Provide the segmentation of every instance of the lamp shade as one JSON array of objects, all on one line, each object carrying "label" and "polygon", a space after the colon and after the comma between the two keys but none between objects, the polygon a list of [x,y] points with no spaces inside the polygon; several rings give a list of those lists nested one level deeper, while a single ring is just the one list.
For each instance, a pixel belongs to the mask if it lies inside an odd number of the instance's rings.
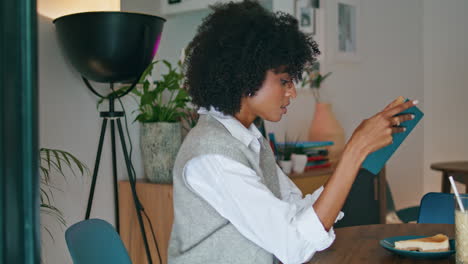
[{"label": "lamp shade", "polygon": [[54,20],[59,40],[65,55],[80,74],[91,81],[110,83],[125,82],[132,82],[137,80],[145,69],[151,62],[158,48],[165,19],[157,16],[123,12],[86,12],[63,16]]}]

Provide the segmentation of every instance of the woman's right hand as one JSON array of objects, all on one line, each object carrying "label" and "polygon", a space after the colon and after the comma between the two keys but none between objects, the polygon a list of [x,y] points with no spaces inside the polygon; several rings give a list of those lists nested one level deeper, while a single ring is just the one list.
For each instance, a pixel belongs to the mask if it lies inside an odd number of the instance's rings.
[{"label": "woman's right hand", "polygon": [[356,129],[348,142],[347,147],[356,147],[360,150],[364,157],[373,152],[392,143],[393,139],[392,134],[402,132],[406,130],[403,126],[400,126],[401,123],[408,120],[414,119],[414,116],[410,114],[396,115],[417,104],[418,100],[403,102],[401,96],[391,103],[383,110],[370,118],[363,121]]}]

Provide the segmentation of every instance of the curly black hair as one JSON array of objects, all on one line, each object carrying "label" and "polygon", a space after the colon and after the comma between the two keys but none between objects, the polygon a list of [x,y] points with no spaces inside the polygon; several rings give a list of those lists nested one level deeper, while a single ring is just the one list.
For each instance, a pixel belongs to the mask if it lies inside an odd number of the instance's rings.
[{"label": "curly black hair", "polygon": [[233,115],[240,111],[242,97],[255,95],[265,79],[268,69],[280,73],[286,72],[295,80],[300,80],[305,67],[310,67],[320,53],[316,41],[299,30],[297,19],[288,14],[280,12],[272,13],[261,6],[257,1],[247,0],[240,3],[228,3],[211,6],[213,12],[205,18],[199,28],[195,37],[189,44],[186,50],[185,73],[186,77],[185,86],[192,97],[193,103],[201,107],[208,108],[212,106],[225,114]]}]

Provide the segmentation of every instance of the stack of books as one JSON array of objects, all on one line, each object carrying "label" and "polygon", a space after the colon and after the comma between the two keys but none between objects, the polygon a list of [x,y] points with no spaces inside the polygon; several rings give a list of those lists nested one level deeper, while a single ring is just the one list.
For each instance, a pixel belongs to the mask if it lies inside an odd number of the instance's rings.
[{"label": "stack of books", "polygon": [[305,169],[307,171],[322,168],[330,167],[331,165],[328,154],[328,148],[334,144],[330,141],[307,141],[305,142],[296,142],[276,143],[275,148],[281,152],[281,150],[290,149],[292,153],[297,154],[303,154],[307,155],[307,163]]},{"label": "stack of books", "polygon": [[334,142],[328,141],[317,141],[313,142],[297,142],[296,145],[302,149],[303,153],[307,155],[307,163],[305,169],[306,172],[311,170],[330,167],[331,165],[328,155],[328,147],[332,146]]}]

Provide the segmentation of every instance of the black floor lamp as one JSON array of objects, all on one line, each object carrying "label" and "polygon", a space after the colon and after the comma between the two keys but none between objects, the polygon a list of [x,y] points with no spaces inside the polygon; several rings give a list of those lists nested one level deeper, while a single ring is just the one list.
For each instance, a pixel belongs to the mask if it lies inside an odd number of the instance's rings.
[{"label": "black floor lamp", "polygon": [[[119,232],[119,219],[116,160],[115,125],[117,124],[121,145],[127,169],[129,181],[148,260],[148,263],[152,263],[148,242],[141,213],[143,209],[136,192],[135,181],[127,151],[124,135],[120,118],[124,116],[124,112],[114,110],[114,100],[126,95],[135,87],[142,73],[151,62],[158,48],[165,19],[155,16],[142,14],[121,12],[88,12],[69,15],[58,18],[53,21],[56,26],[58,37],[65,55],[80,74],[85,84],[98,97],[109,99],[109,111],[99,112],[103,119],[93,175],[85,219],[89,218],[91,210],[104,138],[108,120],[110,120],[112,152],[112,159],[114,196],[116,219],[116,228]],[[132,83],[128,89],[119,95],[112,93],[108,96],[100,95],[91,85],[89,80],[104,83],[109,83],[112,90],[114,83]]]}]

